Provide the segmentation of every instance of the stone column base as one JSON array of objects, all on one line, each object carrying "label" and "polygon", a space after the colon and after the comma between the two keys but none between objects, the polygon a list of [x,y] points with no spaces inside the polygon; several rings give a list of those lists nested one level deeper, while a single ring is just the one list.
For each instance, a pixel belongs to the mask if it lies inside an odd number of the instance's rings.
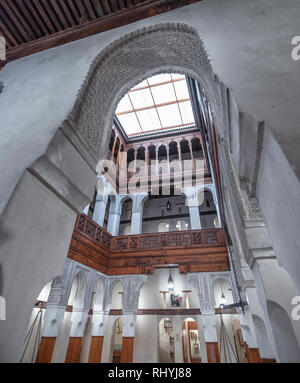
[{"label": "stone column base", "polygon": [[36,363],[51,363],[51,361],[55,345],[56,339],[56,337],[42,337],[38,352],[37,359]]},{"label": "stone column base", "polygon": [[65,361],[65,363],[79,363],[80,359],[81,349],[82,341],[82,337],[70,337],[67,351]]},{"label": "stone column base", "polygon": [[249,348],[247,344],[246,345],[246,354],[248,361],[248,363],[262,363],[262,361],[259,353],[259,349],[257,348]]},{"label": "stone column base", "polygon": [[220,363],[220,356],[217,342],[206,342],[207,358],[207,362],[210,363]]},{"label": "stone column base", "polygon": [[92,336],[90,347],[89,358],[88,363],[101,363],[102,351],[103,346],[104,336]]},{"label": "stone column base", "polygon": [[133,359],[134,343],[134,337],[123,337],[122,342],[121,362],[122,363],[133,363]]}]

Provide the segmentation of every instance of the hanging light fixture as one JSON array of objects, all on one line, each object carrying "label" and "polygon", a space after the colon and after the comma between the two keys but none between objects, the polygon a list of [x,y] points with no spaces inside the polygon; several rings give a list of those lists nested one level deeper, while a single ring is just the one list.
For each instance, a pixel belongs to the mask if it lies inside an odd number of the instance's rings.
[{"label": "hanging light fixture", "polygon": [[221,297],[221,303],[222,305],[226,304],[226,298],[223,290],[221,281],[220,280],[221,294],[222,292]]},{"label": "hanging light fixture", "polygon": [[170,268],[170,272],[168,280],[168,289],[170,293],[173,292],[174,292],[174,284],[171,274],[171,270]]},{"label": "hanging light fixture", "polygon": [[171,204],[169,200],[167,202],[166,208],[167,206],[167,211],[171,211]]}]

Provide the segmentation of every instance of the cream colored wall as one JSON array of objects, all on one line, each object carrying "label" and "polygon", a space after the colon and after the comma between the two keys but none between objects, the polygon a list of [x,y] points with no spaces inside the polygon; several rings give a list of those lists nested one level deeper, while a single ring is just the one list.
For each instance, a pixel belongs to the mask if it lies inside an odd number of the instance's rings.
[{"label": "cream colored wall", "polygon": [[[139,309],[163,309],[164,307],[163,294],[160,293],[160,291],[168,291],[168,285],[169,269],[155,269],[154,274],[150,275],[146,284],[142,288],[140,294],[139,305]],[[199,299],[197,294],[193,286],[189,282],[187,276],[179,273],[178,268],[172,268],[171,273],[174,283],[174,287],[177,292],[182,296],[182,303],[181,307],[185,309],[185,295],[181,292],[184,290],[192,290],[192,293],[189,293],[190,308],[199,308]],[[170,300],[170,294],[166,294],[166,308],[172,308]]]}]

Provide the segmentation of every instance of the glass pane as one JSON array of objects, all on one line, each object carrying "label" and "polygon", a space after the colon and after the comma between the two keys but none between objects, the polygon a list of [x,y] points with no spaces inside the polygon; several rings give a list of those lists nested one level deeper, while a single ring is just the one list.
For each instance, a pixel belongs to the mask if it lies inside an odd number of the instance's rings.
[{"label": "glass pane", "polygon": [[189,94],[187,86],[186,81],[178,81],[180,82],[175,82],[174,85],[177,97],[177,99],[189,99]]},{"label": "glass pane", "polygon": [[195,124],[194,119],[194,117],[190,101],[187,102],[179,103],[180,111],[181,109],[181,114],[183,119],[183,123],[186,124],[194,125]]},{"label": "glass pane", "polygon": [[156,109],[147,109],[149,110],[141,111],[137,112],[138,117],[143,131],[148,131],[161,129],[161,125],[157,114]]},{"label": "glass pane", "polygon": [[149,89],[142,89],[144,90],[140,90],[132,92],[129,93],[129,96],[135,109],[142,108],[148,106],[153,106],[153,100]]},{"label": "glass pane", "polygon": [[176,101],[176,99],[174,89],[172,84],[166,84],[164,85],[158,86],[151,88],[151,91],[153,95],[156,105],[172,101]]},{"label": "glass pane", "polygon": [[116,110],[116,114],[127,111],[132,110],[132,106],[129,99],[128,95],[126,94],[120,102]]},{"label": "glass pane", "polygon": [[180,125],[182,124],[181,118],[180,115],[177,104],[172,104],[174,105],[162,106],[164,107],[159,107],[158,110],[162,124],[164,128]]},{"label": "glass pane", "polygon": [[122,125],[127,135],[129,134],[140,133],[141,131],[138,121],[136,117],[135,113],[129,113],[119,116],[118,117],[118,118]]}]

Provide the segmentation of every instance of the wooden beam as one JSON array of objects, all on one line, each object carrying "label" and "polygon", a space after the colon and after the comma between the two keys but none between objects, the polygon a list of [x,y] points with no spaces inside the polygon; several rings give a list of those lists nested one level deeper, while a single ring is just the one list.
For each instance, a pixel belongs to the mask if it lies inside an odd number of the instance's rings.
[{"label": "wooden beam", "polygon": [[[32,0],[43,18],[52,34],[33,41],[26,42],[16,47],[8,49],[7,56],[7,60],[10,61],[61,45],[73,41],[116,28],[150,17],[184,6],[198,2],[203,0],[149,0],[138,4],[138,5],[123,9],[114,13],[109,12],[107,15],[80,25],[81,21],[73,5],[70,4],[79,25],[77,25],[67,30],[56,32],[52,24],[47,15],[42,8],[39,0]],[[107,0],[102,0],[101,4],[104,9],[104,13],[108,12],[108,4]],[[42,22],[39,18],[39,25],[45,30]],[[28,6],[32,12],[32,6],[28,2]],[[36,15],[35,9],[33,12]]]}]

